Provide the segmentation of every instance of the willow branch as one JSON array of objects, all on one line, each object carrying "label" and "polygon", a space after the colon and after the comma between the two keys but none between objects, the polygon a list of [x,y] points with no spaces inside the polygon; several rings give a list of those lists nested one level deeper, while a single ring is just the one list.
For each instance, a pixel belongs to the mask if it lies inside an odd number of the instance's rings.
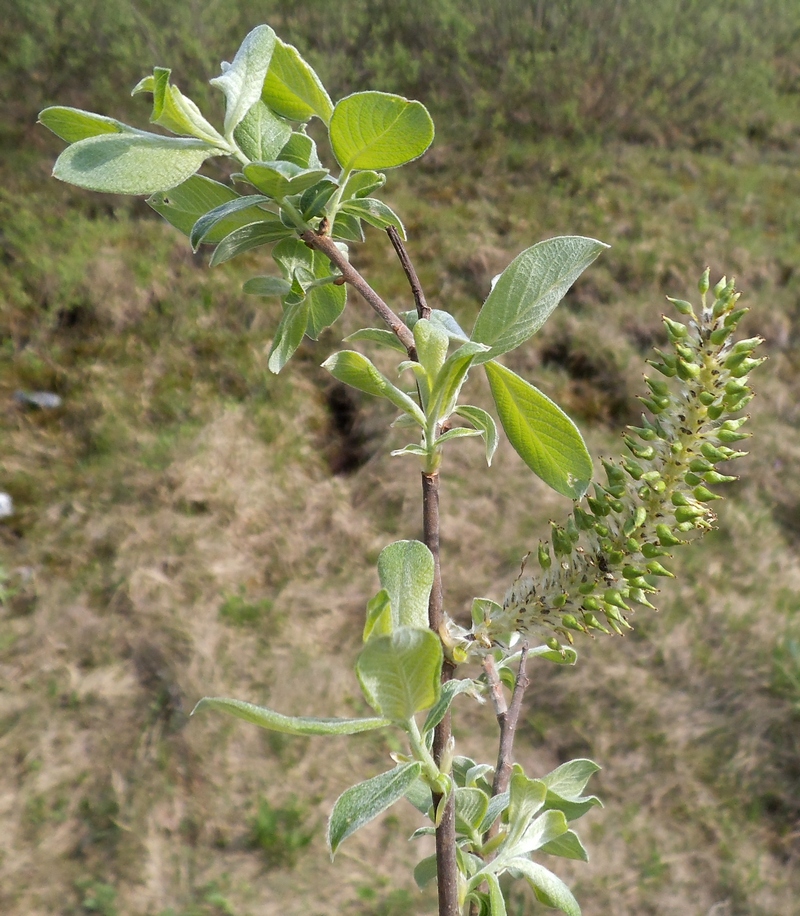
[{"label": "willow branch", "polygon": [[430,319],[431,310],[428,304],[418,276],[397,230],[394,226],[389,226],[386,230],[409,282],[416,306],[419,318]]},{"label": "willow branch", "polygon": [[407,350],[410,359],[416,360],[416,351],[413,333],[402,320],[378,294],[352,265],[344,254],[329,236],[321,235],[312,230],[308,230],[301,235],[302,240],[311,248],[322,252],[340,272],[342,276],[342,281],[354,287],[393,332]]},{"label": "willow branch", "polygon": [[[496,705],[497,717],[500,728],[500,740],[498,756],[492,790],[493,796],[503,793],[508,787],[510,780],[513,758],[513,745],[525,690],[530,683],[526,673],[526,664],[529,648],[525,642],[522,647],[519,666],[511,701],[507,709],[500,711]],[[503,697],[503,707],[505,702]]]}]

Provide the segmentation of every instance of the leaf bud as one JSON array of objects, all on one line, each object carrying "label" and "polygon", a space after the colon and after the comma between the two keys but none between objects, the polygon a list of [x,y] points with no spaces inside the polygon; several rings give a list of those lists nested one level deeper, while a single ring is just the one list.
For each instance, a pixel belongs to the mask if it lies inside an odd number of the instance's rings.
[{"label": "leaf bud", "polygon": [[669,547],[681,545],[685,543],[684,541],[673,534],[668,525],[664,524],[660,524],[656,526],[656,534],[661,545],[665,547]]},{"label": "leaf bud", "polygon": [[622,465],[627,473],[628,473],[633,480],[640,480],[644,472],[643,468],[637,463],[626,457],[622,458]]},{"label": "leaf bud", "polygon": [[716,431],[716,435],[720,442],[725,443],[731,443],[750,438],[751,434],[748,432],[740,432],[721,428]]},{"label": "leaf bud", "polygon": [[629,426],[628,429],[635,434],[643,441],[653,441],[659,438],[657,431],[649,422],[646,426],[640,427]]},{"label": "leaf bud", "polygon": [[625,552],[618,550],[611,550],[608,555],[608,560],[610,565],[615,566],[619,565],[623,561],[625,557]]},{"label": "leaf bud", "polygon": [[575,523],[580,530],[585,531],[589,531],[594,529],[596,522],[594,516],[588,513],[579,507],[576,507],[573,512]]},{"label": "leaf bud", "polygon": [[688,336],[688,329],[685,324],[673,320],[668,317],[664,316],[662,320],[667,332],[670,341],[675,342],[682,340]]},{"label": "leaf bud", "polygon": [[582,604],[582,608],[588,611],[600,611],[602,607],[601,602],[595,597],[588,596],[584,598]]},{"label": "leaf bud", "polygon": [[675,299],[667,296],[668,300],[681,314],[689,316],[694,316],[692,304],[684,300]]},{"label": "leaf bud", "polygon": [[683,492],[679,491],[674,491],[671,497],[671,504],[674,506],[686,506],[691,504],[688,498]]},{"label": "leaf bud", "polygon": [[591,613],[584,613],[584,620],[588,628],[599,630],[604,633],[609,634],[609,630],[601,624],[595,615]]},{"label": "leaf bud", "polygon": [[540,542],[538,548],[538,553],[537,557],[541,568],[546,571],[552,566],[552,561],[548,546],[545,542]]},{"label": "leaf bud", "polygon": [[698,378],[701,372],[701,367],[694,362],[690,362],[683,359],[678,361],[677,368],[677,373],[681,380],[685,381],[689,381],[693,379]]},{"label": "leaf bud", "polygon": [[675,513],[675,519],[679,524],[684,522],[693,521],[698,518],[705,516],[708,510],[701,507],[685,506],[676,508]]},{"label": "leaf bud", "polygon": [[554,553],[558,556],[568,556],[572,553],[573,547],[572,541],[564,528],[560,526],[551,523],[551,536]]},{"label": "leaf bud", "polygon": [[573,514],[568,519],[566,525],[566,531],[573,544],[577,543],[580,537],[580,533]]},{"label": "leaf bud", "polygon": [[720,280],[715,286],[713,290],[714,295],[716,299],[719,299],[722,294],[726,289],[727,285],[727,277],[723,276]]},{"label": "leaf bud", "polygon": [[546,642],[547,647],[554,651],[561,651],[561,645],[556,637],[549,637]]},{"label": "leaf bud", "polygon": [[704,390],[698,393],[698,398],[703,406],[707,407],[714,403],[716,399],[716,394],[710,391]]},{"label": "leaf bud", "polygon": [[641,460],[652,460],[656,454],[655,449],[651,446],[646,446],[642,447],[638,446],[635,440],[628,436],[624,436],[624,441],[633,456]]},{"label": "leaf bud", "polygon": [[[635,588],[630,591],[629,599],[632,600],[645,607],[655,610],[655,606],[647,599],[645,590],[641,588]],[[646,591],[654,592],[658,590],[651,586]]]},{"label": "leaf bud", "polygon": [[561,624],[566,628],[580,632],[586,632],[586,628],[585,625],[581,624],[573,614],[565,614],[561,616]]},{"label": "leaf bud", "polygon": [[603,459],[602,462],[609,484],[613,485],[624,484],[625,482],[625,476],[623,470],[613,463]]},{"label": "leaf bud", "polygon": [[641,549],[641,545],[639,541],[632,537],[627,539],[625,543],[625,547],[628,552],[632,554],[639,553]]},{"label": "leaf bud", "polygon": [[721,403],[715,403],[711,405],[707,408],[707,413],[708,417],[712,420],[716,420],[720,418],[725,411],[725,406]]},{"label": "leaf bud", "polygon": [[589,580],[591,581],[584,582],[579,585],[578,590],[579,594],[586,596],[590,595],[595,589],[597,584],[596,581]]},{"label": "leaf bud", "polygon": [[627,565],[623,567],[622,573],[623,577],[627,580],[637,579],[644,574],[644,570],[631,565]]},{"label": "leaf bud", "polygon": [[716,346],[723,344],[733,331],[735,328],[728,326],[722,326],[724,327],[717,328],[709,334],[709,339],[712,344]]},{"label": "leaf bud", "polygon": [[748,355],[762,343],[765,341],[759,336],[743,339],[735,342],[732,347],[730,353],[732,355]]},{"label": "leaf bud", "polygon": [[645,377],[645,382],[653,394],[659,397],[664,397],[669,398],[670,394],[670,389],[667,383],[660,380]]},{"label": "leaf bud", "polygon": [[734,378],[742,378],[748,374],[764,362],[766,358],[753,359],[748,357],[743,360],[737,365],[733,367],[729,367],[726,360],[725,366]]},{"label": "leaf bud", "polygon": [[710,470],[704,474],[703,478],[707,484],[714,485],[724,483],[733,482],[739,479],[735,476],[721,474],[714,470]]},{"label": "leaf bud", "polygon": [[567,593],[561,593],[553,598],[552,602],[552,606],[556,608],[560,608],[564,607],[567,603],[569,596]]},{"label": "leaf bud", "polygon": [[709,287],[709,281],[710,269],[711,268],[707,267],[702,276],[699,282],[698,287],[699,291],[702,296],[705,296],[708,291]]},{"label": "leaf bud", "polygon": [[647,565],[648,572],[650,575],[673,578],[675,577],[673,573],[656,560],[652,560]]},{"label": "leaf bud", "polygon": [[723,498],[701,485],[694,488],[693,494],[696,499],[701,502],[707,502]]},{"label": "leaf bud", "polygon": [[648,542],[642,545],[641,553],[646,559],[650,560],[660,556],[671,556],[668,550],[661,546]]},{"label": "leaf bud", "polygon": [[586,500],[593,514],[598,518],[606,517],[611,511],[606,499],[605,496],[591,497],[587,495]]},{"label": "leaf bud", "polygon": [[[722,451],[722,449],[715,446],[709,442],[704,442],[700,448],[701,454],[709,460],[714,463],[721,461],[728,460],[729,455]],[[727,453],[729,450],[725,449]]]},{"label": "leaf bud", "polygon": [[674,365],[669,365],[664,361],[648,360],[645,362],[661,374],[668,378],[674,377],[678,372],[676,360]]},{"label": "leaf bud", "polygon": [[750,402],[753,398],[753,394],[748,394],[736,400],[732,396],[723,398],[723,405],[731,412],[735,413],[744,409]]},{"label": "leaf bud", "polygon": [[684,481],[687,486],[693,487],[698,485],[702,482],[703,478],[697,474],[691,472],[687,472],[684,476]]},{"label": "leaf bud", "polygon": [[609,533],[609,529],[607,525],[602,524],[598,523],[595,527],[595,530],[599,537],[604,538],[608,538]]},{"label": "leaf bud", "polygon": [[650,412],[656,416],[664,412],[670,403],[669,398],[662,398],[658,397],[648,398],[639,396],[638,399]]},{"label": "leaf bud", "polygon": [[630,607],[624,601],[621,593],[618,589],[610,588],[605,591],[603,597],[605,604],[618,608],[622,610],[630,611]]},{"label": "leaf bud", "polygon": [[750,310],[746,308],[741,308],[730,313],[725,317],[724,322],[725,326],[735,329],[741,319]]}]

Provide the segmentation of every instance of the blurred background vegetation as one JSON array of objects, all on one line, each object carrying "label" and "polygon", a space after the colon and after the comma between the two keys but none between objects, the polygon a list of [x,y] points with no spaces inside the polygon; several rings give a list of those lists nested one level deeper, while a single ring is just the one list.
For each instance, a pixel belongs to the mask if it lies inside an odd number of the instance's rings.
[{"label": "blurred background vegetation", "polygon": [[[636,420],[644,358],[660,343],[664,294],[689,298],[703,267],[737,276],[750,308],[746,333],[764,335],[770,360],[755,376],[752,452],[721,509],[719,530],[678,560],[680,579],[663,587],[658,615],[640,615],[632,637],[584,643],[576,670],[536,668],[517,753],[532,773],[584,754],[603,764],[595,788],[608,806],[585,819],[591,865],[555,865],[574,884],[587,916],[792,916],[800,898],[800,432],[800,176],[800,6],[793,0],[464,0],[132,3],[121,0],[0,0],[0,490],[13,497],[16,514],[0,522],[0,904],[9,916],[56,913],[157,916],[434,912],[434,900],[414,889],[408,866],[428,850],[404,843],[416,820],[402,807],[352,839],[332,868],[323,846],[325,815],[343,787],[374,774],[393,748],[383,735],[354,740],[289,739],[209,716],[189,723],[187,713],[203,694],[235,695],[297,714],[352,714],[364,711],[351,671],[378,552],[390,539],[420,535],[416,469],[389,458],[386,410],[330,383],[317,366],[362,319],[361,306],[277,378],[267,373],[265,353],[281,307],[243,296],[240,283],[264,264],[259,252],[214,271],[140,201],[83,193],[48,177],[61,143],[34,123],[40,108],[56,103],[88,108],[144,127],[150,110],[128,92],[155,65],[170,66],[180,88],[216,117],[222,108],[206,83],[252,27],[266,21],[311,60],[334,98],[364,87],[401,92],[430,105],[438,139],[426,158],[389,178],[388,200],[402,214],[429,298],[470,326],[493,277],[521,249],[552,234],[587,234],[612,244],[514,364],[572,413],[596,455],[618,453],[620,428]],[[478,445],[449,455],[444,472],[445,580],[449,613],[464,614],[474,593],[501,597],[525,553],[568,506],[533,480],[507,446],[485,472]],[[374,231],[353,259],[398,309],[410,299],[384,236]],[[465,703],[459,708],[461,748],[477,757],[492,754],[492,724]],[[39,409],[14,395],[39,391],[60,395],[58,408]],[[512,912],[541,912],[520,887]]]}]

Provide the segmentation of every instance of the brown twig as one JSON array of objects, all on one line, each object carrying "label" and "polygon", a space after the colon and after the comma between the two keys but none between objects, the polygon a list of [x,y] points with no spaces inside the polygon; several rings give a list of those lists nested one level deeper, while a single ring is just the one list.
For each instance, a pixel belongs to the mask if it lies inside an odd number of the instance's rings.
[{"label": "brown twig", "polygon": [[389,226],[386,230],[409,282],[416,306],[419,318],[430,319],[431,310],[428,304],[418,276],[397,230],[394,226]]},{"label": "brown twig", "polygon": [[344,281],[354,287],[394,333],[406,349],[411,360],[417,359],[413,333],[408,327],[350,263],[346,256],[329,236],[319,234],[312,230],[308,230],[300,236],[308,246],[323,253],[341,273]]},{"label": "brown twig", "polygon": [[[436,831],[436,845],[439,916],[458,916],[458,869],[456,857],[455,794],[451,793],[446,804],[444,812]],[[429,624],[432,630],[438,634],[444,619],[440,555],[439,473],[422,474],[423,512],[423,539],[434,557],[434,580],[429,601]],[[434,731],[433,752],[435,761],[439,766],[451,740],[451,718],[449,710]],[[452,677],[454,667],[445,661],[442,673],[443,684]],[[434,794],[433,802],[435,810],[442,797]]]},{"label": "brown twig", "polygon": [[513,746],[524,693],[529,684],[529,680],[526,673],[526,664],[529,648],[526,641],[522,646],[518,671],[510,705],[502,712],[498,711],[497,716],[500,727],[500,740],[498,756],[492,790],[493,797],[506,791],[509,785],[512,768],[513,754]]}]

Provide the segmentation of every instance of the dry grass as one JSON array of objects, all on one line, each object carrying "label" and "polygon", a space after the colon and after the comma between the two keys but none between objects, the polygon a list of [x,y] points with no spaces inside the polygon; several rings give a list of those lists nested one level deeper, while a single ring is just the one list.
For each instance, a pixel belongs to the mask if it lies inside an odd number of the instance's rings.
[{"label": "dry grass", "polygon": [[[189,721],[188,712],[202,694],[233,695],[299,714],[360,714],[366,710],[350,667],[358,651],[365,602],[376,586],[374,559],[389,540],[420,535],[417,473],[411,461],[387,458],[386,410],[361,399],[351,402],[356,426],[337,425],[331,392],[316,366],[337,343],[332,333],[277,379],[266,377],[264,349],[276,312],[237,293],[243,270],[201,271],[166,227],[103,217],[71,223],[68,214],[47,229],[11,229],[17,281],[4,280],[3,481],[20,510],[1,530],[4,563],[18,592],[0,611],[0,909],[11,916],[97,912],[157,916],[434,912],[433,896],[416,894],[409,870],[423,850],[404,841],[417,824],[413,810],[400,808],[347,842],[334,867],[324,852],[324,819],[339,791],[387,764],[392,738],[287,739],[209,714]],[[770,358],[756,382],[752,451],[720,514],[720,531],[679,560],[680,580],[664,585],[658,615],[642,616],[632,637],[584,644],[575,670],[537,666],[517,752],[530,772],[544,772],[571,756],[590,755],[604,766],[594,788],[607,804],[584,819],[590,866],[556,863],[556,870],[574,880],[586,915],[789,916],[796,911],[800,760],[791,640],[798,640],[797,488],[797,254],[787,163],[742,148],[733,164],[706,155],[629,149],[572,151],[545,147],[516,150],[511,165],[495,154],[470,167],[499,178],[479,193],[471,176],[424,171],[394,191],[435,304],[455,310],[468,328],[492,275],[519,249],[550,233],[584,232],[616,243],[515,363],[579,418],[594,454],[616,453],[649,346],[659,341],[660,293],[686,295],[705,262],[738,272],[753,312],[746,332],[765,334]],[[475,593],[500,597],[538,537],[568,507],[529,474],[506,444],[487,473],[479,446],[469,441],[448,455],[444,469],[443,548],[448,611],[462,616]],[[314,838],[293,863],[274,867],[250,837],[260,798],[279,808],[293,798]],[[464,752],[492,758],[492,716],[459,700],[456,735]],[[23,412],[10,404],[14,388],[52,386],[64,394],[66,406],[57,417]],[[357,257],[374,277],[386,265],[388,245],[377,235]],[[408,299],[394,268],[376,281],[394,302]],[[357,447],[359,460],[348,475],[331,472],[332,456]],[[519,894],[513,913],[535,912],[529,897]],[[472,400],[486,405],[485,384],[474,379]]]}]

